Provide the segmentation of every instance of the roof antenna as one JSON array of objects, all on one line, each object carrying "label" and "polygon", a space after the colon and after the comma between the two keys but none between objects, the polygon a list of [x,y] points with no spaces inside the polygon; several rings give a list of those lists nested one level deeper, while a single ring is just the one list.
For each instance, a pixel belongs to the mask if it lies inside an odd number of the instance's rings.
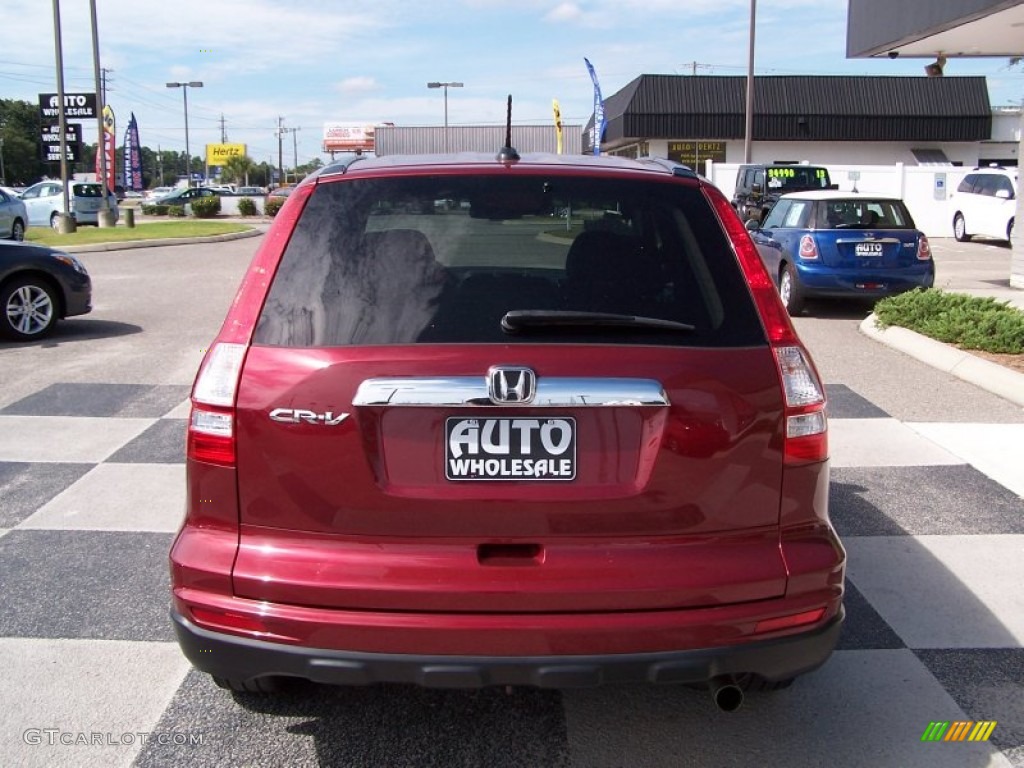
[{"label": "roof antenna", "polygon": [[512,97],[510,93],[507,98],[507,110],[506,131],[505,144],[498,153],[497,158],[499,161],[508,162],[520,160],[520,154],[512,147],[511,138],[511,131]]}]

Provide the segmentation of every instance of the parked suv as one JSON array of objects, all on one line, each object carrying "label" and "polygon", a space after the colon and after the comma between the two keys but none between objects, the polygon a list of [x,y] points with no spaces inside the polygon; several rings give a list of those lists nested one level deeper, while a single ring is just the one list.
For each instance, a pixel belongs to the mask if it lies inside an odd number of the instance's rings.
[{"label": "parked suv", "polygon": [[[63,187],[60,179],[40,182],[27,188],[20,196],[28,212],[29,224],[33,226],[49,226],[57,230],[58,224],[58,217],[63,211]],[[97,224],[99,212],[103,202],[101,184],[96,182],[70,181],[68,185],[69,205],[69,214],[77,224]],[[114,223],[118,220],[119,212],[117,198],[113,192],[108,192],[108,205],[113,214]]]},{"label": "parked suv", "polygon": [[287,676],[337,684],[399,682],[435,686],[529,685],[558,688],[627,681],[709,683],[721,708],[738,707],[744,687],[780,687],[828,659],[842,623],[845,553],[829,521],[827,433],[824,390],[749,236],[724,195],[681,165],[603,157],[458,155],[372,158],[325,169],[296,187],[279,212],[198,372],[187,433],[187,515],[171,550],[173,620],[182,649],[194,665],[231,690],[265,691]]},{"label": "parked suv", "polygon": [[752,219],[762,222],[782,194],[805,191],[834,189],[827,168],[820,166],[791,163],[770,163],[766,164],[742,164],[738,170],[736,186],[732,202],[740,216],[745,221]]},{"label": "parked suv", "polygon": [[953,230],[957,241],[965,242],[977,235],[1010,241],[1015,217],[1018,183],[1018,173],[1016,169],[1011,170],[998,166],[991,166],[986,168],[976,168],[963,179],[954,194],[950,197],[954,212],[953,219]]}]

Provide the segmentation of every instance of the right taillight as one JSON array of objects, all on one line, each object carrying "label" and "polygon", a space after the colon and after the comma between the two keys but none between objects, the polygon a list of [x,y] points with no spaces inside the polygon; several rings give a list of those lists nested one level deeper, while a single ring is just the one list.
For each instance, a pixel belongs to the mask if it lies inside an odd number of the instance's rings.
[{"label": "right taillight", "polygon": [[784,460],[790,464],[798,464],[822,461],[828,458],[827,429],[824,391],[810,361],[800,346],[779,346],[774,348],[783,387],[785,400],[785,437]]},{"label": "right taillight", "polygon": [[785,400],[784,462],[788,464],[804,464],[825,461],[828,457],[827,425],[824,391],[810,358],[800,343],[788,314],[751,238],[723,195],[705,187],[704,193],[712,204],[735,249],[776,358]]},{"label": "right taillight", "polygon": [[246,349],[245,344],[219,343],[213,347],[201,368],[194,387],[192,398],[193,404],[188,431],[187,454],[189,459],[221,466],[234,467],[236,459],[234,429],[234,408],[239,376]]},{"label": "right taillight", "polygon": [[930,245],[926,235],[921,234],[918,242],[917,259],[924,261],[930,260],[932,256]]}]

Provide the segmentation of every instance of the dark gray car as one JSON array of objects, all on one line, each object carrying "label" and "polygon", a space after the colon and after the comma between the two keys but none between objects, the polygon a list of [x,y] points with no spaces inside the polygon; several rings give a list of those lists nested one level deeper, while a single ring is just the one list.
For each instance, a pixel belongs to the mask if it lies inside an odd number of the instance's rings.
[{"label": "dark gray car", "polygon": [[44,337],[52,331],[58,319],[91,312],[91,281],[85,267],[75,256],[49,247],[21,242],[0,242],[0,337],[21,341],[28,341]]}]

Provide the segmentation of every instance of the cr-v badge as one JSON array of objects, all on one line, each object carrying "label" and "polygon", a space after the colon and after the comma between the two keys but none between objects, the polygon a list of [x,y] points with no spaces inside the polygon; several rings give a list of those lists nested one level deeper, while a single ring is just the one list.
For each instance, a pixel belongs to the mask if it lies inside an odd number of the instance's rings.
[{"label": "cr-v badge", "polygon": [[342,413],[336,415],[333,411],[327,411],[323,413],[317,413],[310,410],[279,408],[270,411],[269,418],[277,422],[297,424],[301,422],[317,425],[336,426],[344,421],[350,414]]}]

